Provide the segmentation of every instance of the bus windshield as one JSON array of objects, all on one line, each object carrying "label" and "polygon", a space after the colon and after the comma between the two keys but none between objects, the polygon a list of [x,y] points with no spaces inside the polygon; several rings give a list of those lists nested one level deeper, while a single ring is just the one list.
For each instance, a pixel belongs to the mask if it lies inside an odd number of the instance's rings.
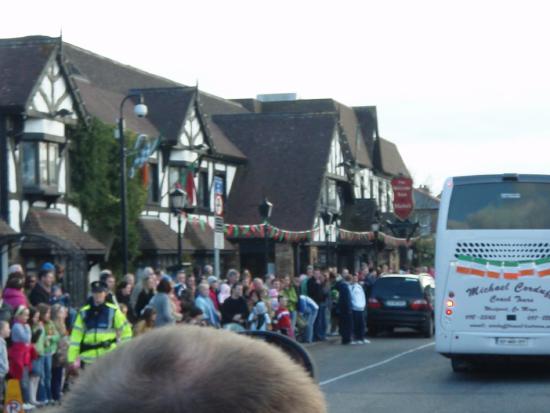
[{"label": "bus windshield", "polygon": [[460,185],[454,186],[450,202],[447,225],[447,229],[458,230],[523,229],[550,229],[550,184],[544,183],[520,182],[491,182]]}]

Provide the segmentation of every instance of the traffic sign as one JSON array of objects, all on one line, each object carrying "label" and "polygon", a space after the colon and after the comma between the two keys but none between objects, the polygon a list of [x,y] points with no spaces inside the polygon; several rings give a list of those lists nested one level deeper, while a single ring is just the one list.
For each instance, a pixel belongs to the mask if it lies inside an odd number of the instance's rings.
[{"label": "traffic sign", "polygon": [[216,192],[214,201],[215,211],[215,215],[218,216],[223,216],[224,209],[223,202],[223,198],[220,193],[219,195]]}]

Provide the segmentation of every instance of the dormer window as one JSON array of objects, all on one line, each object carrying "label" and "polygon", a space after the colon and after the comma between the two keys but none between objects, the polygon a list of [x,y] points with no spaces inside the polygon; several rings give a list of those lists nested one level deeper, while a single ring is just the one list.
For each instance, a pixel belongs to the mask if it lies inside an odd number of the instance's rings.
[{"label": "dormer window", "polygon": [[22,141],[22,178],[24,187],[57,187],[58,182],[57,171],[57,166],[59,162],[59,144],[54,142],[34,141]]}]

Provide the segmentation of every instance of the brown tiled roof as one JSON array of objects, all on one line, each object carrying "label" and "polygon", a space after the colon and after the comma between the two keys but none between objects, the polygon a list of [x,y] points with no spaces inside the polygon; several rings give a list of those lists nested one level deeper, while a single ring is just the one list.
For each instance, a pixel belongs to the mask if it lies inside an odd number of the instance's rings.
[{"label": "brown tiled roof", "polygon": [[384,174],[391,176],[397,176],[402,175],[410,178],[410,174],[395,144],[382,138],[378,138],[375,143],[374,150],[375,168]]},{"label": "brown tiled roof", "polygon": [[[140,247],[141,250],[147,252],[153,252],[157,254],[177,254],[177,233],[166,224],[158,218],[148,217],[143,217],[139,219]],[[213,250],[214,236],[212,229],[208,226],[205,226],[204,230],[192,224],[187,224],[183,236],[183,250],[192,252]],[[234,250],[234,246],[226,240],[224,251],[230,251]]]},{"label": "brown tiled roof", "polygon": [[83,230],[69,219],[66,215],[56,211],[48,210],[31,209],[28,213],[22,228],[22,233],[51,235],[62,239],[71,242],[89,254],[98,255],[104,254],[106,250],[105,246]]},{"label": "brown tiled roof", "polygon": [[[324,113],[336,114],[341,128],[344,133],[352,158],[360,165],[364,167],[371,168],[373,164],[367,148],[360,124],[353,109],[332,99],[312,99],[310,100],[298,100],[267,102],[261,102],[261,107],[262,113],[309,113],[311,114]],[[250,106],[250,102],[246,100],[238,100]]]},{"label": "brown tiled roof", "polygon": [[199,92],[198,102],[200,110],[203,115],[203,119],[209,131],[216,153],[231,157],[237,160],[243,160],[247,158],[240,149],[231,142],[231,141],[212,119],[213,115],[224,114],[230,114],[249,113],[246,109],[237,103],[214,96],[203,92]]},{"label": "brown tiled roof", "polygon": [[0,108],[3,110],[13,110],[24,111],[26,104],[35,85],[57,45],[57,40],[50,38],[39,36],[32,36],[30,37],[11,39],[0,39]]},{"label": "brown tiled roof", "polygon": [[15,232],[4,220],[0,219],[0,236],[6,235],[15,234]]},{"label": "brown tiled roof", "polygon": [[[134,89],[143,88],[156,88],[181,87],[181,84],[115,61],[64,42],[63,47],[63,55],[68,72],[78,87],[86,109],[89,114],[98,118],[105,123],[115,124],[119,114],[119,107],[124,97]],[[144,133],[150,136],[159,136],[159,130],[149,118],[138,118],[134,115],[132,102],[127,102],[124,107],[124,117],[127,129],[140,133]],[[150,112],[153,107],[149,107]]]},{"label": "brown tiled roof", "polygon": [[123,94],[127,94],[131,89],[138,88],[151,88],[164,87],[185,86],[176,82],[141,70],[121,63],[70,44],[64,42],[63,47],[63,52],[69,72],[75,78],[84,78],[89,82],[102,89],[117,92]]},{"label": "brown tiled roof", "polygon": [[138,222],[138,229],[140,237],[140,250],[145,251],[154,251],[163,254],[173,254],[177,253],[177,233],[161,220],[157,218],[141,217]]},{"label": "brown tiled roof", "polygon": [[[183,125],[189,104],[193,101],[197,89],[143,71],[120,63],[69,44],[64,44],[64,54],[69,72],[77,82],[87,109],[93,115],[107,123],[114,123],[118,114],[120,102],[131,90],[139,90],[144,93],[149,112],[147,118],[139,119],[132,114],[132,104],[125,105],[125,120],[129,129],[152,136],[163,135],[174,142]],[[209,119],[211,115],[219,113],[236,113],[247,112],[241,105],[201,92],[199,102],[204,108],[204,112],[207,116],[203,119],[209,129],[215,153],[231,157],[240,160],[244,160],[244,156]]]},{"label": "brown tiled roof", "polygon": [[353,107],[355,114],[360,126],[366,144],[370,159],[374,161],[374,138],[378,136],[378,128],[377,111],[376,106],[363,106],[359,107]]},{"label": "brown tiled roof", "polygon": [[[83,101],[86,111],[93,116],[105,123],[115,125],[118,117],[120,104],[126,95],[124,94],[103,89],[84,80],[76,78],[74,83],[77,86]],[[128,102],[124,105],[123,114],[125,122],[125,128],[140,133],[155,137],[159,135],[157,128],[152,124],[148,118],[139,118],[134,115],[132,102]]]},{"label": "brown tiled roof", "polygon": [[177,143],[179,136],[184,125],[185,119],[190,106],[194,100],[196,89],[187,87],[173,87],[169,88],[160,88],[138,89],[143,94],[145,102],[148,107],[148,112],[147,119],[153,123],[162,136],[170,142]]},{"label": "brown tiled roof", "polygon": [[257,224],[261,222],[258,206],[266,196],[274,204],[271,221],[274,225],[286,230],[306,230],[311,228],[315,217],[322,184],[330,151],[331,143],[336,126],[336,117],[332,114],[247,114],[231,116],[215,116],[214,120],[223,131],[242,151],[247,157],[248,163],[238,171],[226,207],[226,222],[233,224]]},{"label": "brown tiled roof", "polygon": [[[188,224],[185,229],[184,236],[184,243],[183,247],[184,251],[190,250],[193,251],[208,251],[213,250],[214,240],[214,231],[207,225],[203,229],[196,225],[192,224]],[[225,238],[224,245],[224,249],[221,251],[235,251],[235,246]]]}]

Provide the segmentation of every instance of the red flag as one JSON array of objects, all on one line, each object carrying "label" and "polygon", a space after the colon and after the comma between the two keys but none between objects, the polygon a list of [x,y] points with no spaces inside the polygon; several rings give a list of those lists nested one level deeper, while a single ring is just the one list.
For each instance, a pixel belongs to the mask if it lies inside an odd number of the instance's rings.
[{"label": "red flag", "polygon": [[141,169],[140,171],[141,173],[142,183],[143,187],[147,188],[149,183],[149,164],[147,163],[145,163]]},{"label": "red flag", "polygon": [[195,204],[195,198],[196,200],[195,194],[196,192],[194,180],[193,173],[192,171],[189,171],[186,178],[186,184],[185,188],[188,198],[188,205],[192,206],[193,205]]}]

